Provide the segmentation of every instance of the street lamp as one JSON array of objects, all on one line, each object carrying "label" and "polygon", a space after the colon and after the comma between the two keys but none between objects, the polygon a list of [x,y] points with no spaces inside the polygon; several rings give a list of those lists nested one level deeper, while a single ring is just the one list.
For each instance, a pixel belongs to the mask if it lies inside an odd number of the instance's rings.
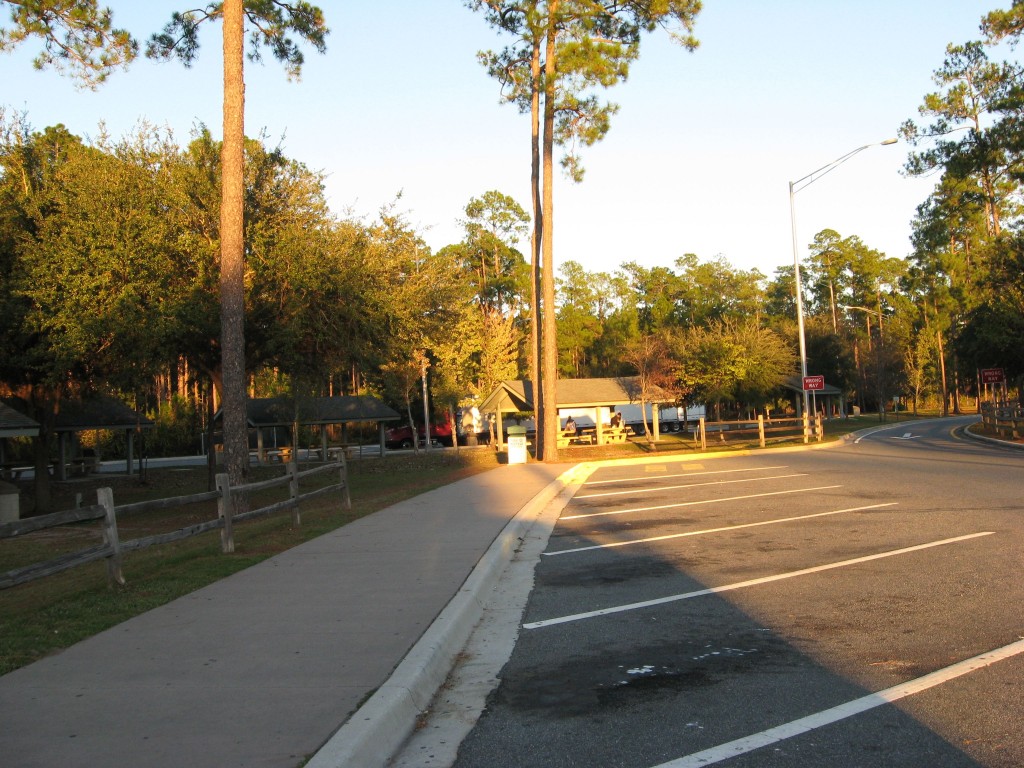
[{"label": "street lamp", "polygon": [[897,143],[896,137],[882,141],[862,146],[847,153],[828,164],[797,180],[789,182],[789,194],[791,214],[792,241],[794,260],[794,272],[800,356],[801,360],[801,387],[803,394],[803,412],[807,415],[809,407],[808,391],[804,387],[804,379],[808,376],[806,344],[802,300],[798,243],[794,195],[864,150],[874,146],[891,145]]}]

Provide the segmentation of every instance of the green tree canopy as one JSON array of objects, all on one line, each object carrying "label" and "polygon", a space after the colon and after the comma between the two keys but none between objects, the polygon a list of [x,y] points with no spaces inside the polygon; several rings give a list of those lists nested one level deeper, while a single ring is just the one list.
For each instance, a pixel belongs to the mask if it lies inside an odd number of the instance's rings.
[{"label": "green tree canopy", "polygon": [[42,41],[43,49],[32,62],[35,68],[41,70],[51,66],[59,72],[68,71],[78,82],[81,87],[95,89],[116,69],[126,67],[137,56],[138,44],[127,30],[114,28],[110,9],[98,7],[97,0],[0,0],[0,8],[10,8],[10,22],[8,27],[0,27],[0,52],[9,51],[32,37]]}]

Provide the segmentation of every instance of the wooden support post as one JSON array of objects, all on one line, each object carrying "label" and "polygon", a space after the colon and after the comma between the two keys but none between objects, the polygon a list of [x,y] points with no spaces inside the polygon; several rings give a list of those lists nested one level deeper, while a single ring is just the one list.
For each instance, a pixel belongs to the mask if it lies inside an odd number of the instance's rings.
[{"label": "wooden support post", "polygon": [[806,445],[809,441],[810,429],[810,424],[809,415],[805,409],[802,415],[803,441]]},{"label": "wooden support post", "polygon": [[352,506],[351,501],[349,484],[347,472],[347,462],[343,453],[340,456],[340,481],[342,488],[344,502],[346,510],[351,510]]},{"label": "wooden support post", "polygon": [[701,450],[702,452],[706,452],[707,448],[706,439],[706,421],[705,417],[700,417],[699,422],[699,439]]},{"label": "wooden support post", "polygon": [[122,570],[122,561],[112,489],[107,487],[97,489],[97,501],[105,510],[102,532],[104,543],[112,550],[107,558],[108,576],[111,583],[124,585],[125,581]]},{"label": "wooden support post", "polygon": [[762,414],[758,414],[757,420],[758,424],[759,444],[762,449],[766,447],[765,435],[764,422],[764,417]]},{"label": "wooden support post", "polygon": [[301,524],[301,514],[298,501],[299,495],[299,481],[297,461],[292,461],[287,465],[289,477],[289,493],[292,503],[292,511],[293,525],[297,527]]},{"label": "wooden support post", "polygon": [[816,413],[815,418],[815,434],[818,442],[822,442],[824,436],[823,423],[821,415]]},{"label": "wooden support post", "polygon": [[233,503],[229,478],[226,473],[218,473],[216,477],[216,489],[222,494],[218,500],[218,517],[224,521],[221,530],[221,537],[222,553],[227,554],[233,553],[235,548],[233,534]]}]

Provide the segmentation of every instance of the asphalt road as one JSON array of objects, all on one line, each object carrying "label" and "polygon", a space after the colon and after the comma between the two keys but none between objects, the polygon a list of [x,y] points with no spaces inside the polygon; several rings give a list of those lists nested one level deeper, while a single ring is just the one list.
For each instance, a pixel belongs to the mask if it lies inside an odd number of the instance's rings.
[{"label": "asphalt road", "polygon": [[945,766],[1023,766],[1024,748],[1024,452],[966,440],[956,430],[964,419],[895,425],[837,449],[795,452],[766,451],[752,456],[603,468],[593,474],[564,510],[540,562],[515,649],[482,716],[460,747],[455,765],[465,768],[492,766],[752,767]]}]

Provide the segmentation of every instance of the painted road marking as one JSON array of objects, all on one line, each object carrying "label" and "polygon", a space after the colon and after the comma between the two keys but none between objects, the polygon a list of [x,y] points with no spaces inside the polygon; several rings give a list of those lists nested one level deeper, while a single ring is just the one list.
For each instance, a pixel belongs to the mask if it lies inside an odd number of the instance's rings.
[{"label": "painted road marking", "polygon": [[994,532],[980,532],[861,557],[751,580],[633,603],[523,624],[523,629],[535,629],[618,613],[641,609],[683,600],[745,588],[876,560],[991,535]]},{"label": "painted road marking", "polygon": [[859,444],[861,441],[885,431],[906,427],[904,425],[894,424],[894,425],[878,427],[860,436],[854,440],[854,444]]},{"label": "painted road marking", "polygon": [[747,528],[777,524],[845,513],[891,506],[895,506],[897,502],[891,502],[872,505],[811,514],[737,525],[644,538],[549,552],[543,552],[542,556],[553,556],[639,544],[685,537],[697,536],[720,532],[727,532]]},{"label": "painted road marking", "polygon": [[908,432],[901,436],[895,436],[891,439],[895,439],[906,440],[914,439],[919,436]]},{"label": "painted road marking", "polygon": [[560,521],[580,519],[598,516],[615,515],[658,510],[742,500],[772,496],[840,488],[841,485],[824,486],[800,489],[793,489],[774,492],[770,492],[718,499],[702,500],[646,507],[642,507],[574,515],[562,516]]},{"label": "painted road marking", "polygon": [[814,730],[929,689],[1024,652],[1024,639],[979,655],[929,674],[837,706],[734,741],[655,766],[654,768],[696,768],[714,764]]},{"label": "painted road marking", "polygon": [[587,499],[613,496],[656,492],[717,485],[721,485],[769,480],[784,479],[807,476],[806,472],[785,475],[712,481],[668,486],[659,486],[648,488],[633,489],[624,491],[611,491],[575,496],[574,499]]},{"label": "painted road marking", "polygon": [[[666,479],[682,477],[692,477],[704,475],[712,475],[784,469],[788,467],[782,466],[769,466],[765,467],[723,470],[705,471],[693,471],[663,475]],[[641,477],[628,477],[606,480],[587,481],[584,485],[599,485],[629,482],[635,482],[639,480],[647,481],[649,478]],[[703,465],[696,465],[693,469],[703,469]]]}]

